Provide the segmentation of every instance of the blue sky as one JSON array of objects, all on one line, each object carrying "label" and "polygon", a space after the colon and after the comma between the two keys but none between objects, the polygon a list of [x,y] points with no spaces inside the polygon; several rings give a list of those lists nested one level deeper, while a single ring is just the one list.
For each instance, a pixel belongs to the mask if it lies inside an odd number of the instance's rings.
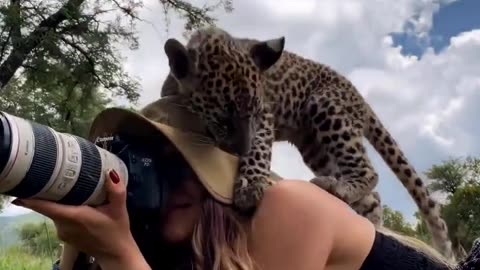
[{"label": "blue sky", "polygon": [[[334,68],[350,78],[398,142],[409,160],[419,172],[423,172],[431,166],[451,157],[470,155],[480,156],[480,128],[477,117],[480,113],[480,22],[480,0],[397,0],[393,1],[353,0],[262,0],[243,0],[234,2],[235,11],[231,14],[218,13],[218,25],[236,36],[264,39],[286,36],[286,49]],[[140,78],[143,88],[140,107],[158,98],[160,86],[168,72],[168,62],[163,51],[163,45],[167,38],[174,37],[182,40],[182,21],[173,18],[168,33],[164,32],[164,20],[158,0],[147,0],[145,8],[140,15],[153,24],[140,24],[140,49],[134,52],[124,51],[126,58],[125,67],[131,74]],[[369,146],[369,155],[380,176],[378,188],[384,203],[406,215],[409,220],[413,220],[413,213],[418,209],[412,199],[383,161]],[[284,177],[302,180],[309,180],[313,175],[303,163],[296,149],[287,143],[275,143],[272,168]],[[21,208],[11,206],[4,214],[16,214],[22,212]],[[398,34],[406,31],[410,34]]]},{"label": "blue sky", "polygon": [[[462,32],[480,28],[480,1],[476,0],[460,0],[449,4],[443,5],[438,12],[433,15],[433,26],[428,33],[429,35],[429,39],[426,43],[415,36],[404,33],[406,32],[392,34],[395,45],[402,45],[402,54],[409,54],[421,57],[427,45],[432,47],[436,53],[448,46],[450,41],[450,37],[455,36]],[[408,29],[411,28],[411,24],[407,23],[405,27]]]}]

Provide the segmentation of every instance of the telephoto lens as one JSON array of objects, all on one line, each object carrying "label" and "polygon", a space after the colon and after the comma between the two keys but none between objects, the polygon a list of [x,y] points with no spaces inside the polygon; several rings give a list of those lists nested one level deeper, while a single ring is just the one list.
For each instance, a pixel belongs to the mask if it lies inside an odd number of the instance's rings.
[{"label": "telephoto lens", "polygon": [[106,199],[104,189],[105,173],[106,169],[115,169],[121,178],[128,182],[128,171],[126,165],[119,157],[83,138],[71,134],[58,132],[47,126],[20,118],[0,111],[0,194],[21,198],[32,198],[48,200],[70,205],[88,205],[95,206],[104,203]]}]

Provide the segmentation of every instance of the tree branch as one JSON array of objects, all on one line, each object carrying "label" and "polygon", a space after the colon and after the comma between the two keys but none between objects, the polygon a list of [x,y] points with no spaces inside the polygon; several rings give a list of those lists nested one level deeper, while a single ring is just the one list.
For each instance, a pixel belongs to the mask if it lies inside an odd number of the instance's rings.
[{"label": "tree branch", "polygon": [[92,68],[93,73],[95,73],[95,62],[92,57],[90,57],[89,53],[82,48],[78,45],[64,37],[59,38],[65,43],[73,48],[82,54],[87,60],[91,66]]},{"label": "tree branch", "polygon": [[21,11],[20,0],[10,0],[10,9],[12,9],[15,17],[15,20],[11,21],[10,26],[12,31],[11,33],[12,43],[12,47],[15,49],[19,44],[22,38],[21,31],[21,24],[16,21],[21,19]]},{"label": "tree branch", "polygon": [[81,53],[86,59],[89,63],[91,67],[91,72],[92,74],[103,86],[108,88],[106,83],[103,82],[103,81],[97,73],[95,67],[95,60],[91,57],[89,53],[81,47],[80,46],[64,37],[59,38],[65,43],[70,46],[74,49]]},{"label": "tree branch", "polygon": [[115,0],[112,0],[113,3],[123,12],[128,16],[129,16],[133,19],[138,19],[138,18],[134,13],[134,9],[131,7],[125,7],[123,6]]},{"label": "tree branch", "polygon": [[50,31],[55,29],[57,26],[68,18],[68,14],[77,10],[85,0],[70,0],[56,12],[43,21],[27,36],[20,40],[18,46],[14,48],[6,60],[2,64],[0,67],[0,89],[4,90],[4,88],[14,75],[16,71],[22,64],[25,60],[30,52],[44,40],[44,36]]},{"label": "tree branch", "polygon": [[192,4],[181,1],[179,2],[171,0],[160,0],[160,2],[164,5],[169,5],[173,7],[178,10],[180,10],[186,13],[188,18],[193,18],[194,21],[205,21],[209,23],[213,22],[213,19],[210,18],[202,13],[201,10],[192,5]]}]

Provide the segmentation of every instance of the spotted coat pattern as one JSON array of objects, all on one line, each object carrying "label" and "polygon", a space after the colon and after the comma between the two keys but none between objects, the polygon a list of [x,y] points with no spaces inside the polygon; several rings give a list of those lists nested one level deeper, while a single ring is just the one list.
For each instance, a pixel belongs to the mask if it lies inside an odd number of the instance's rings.
[{"label": "spotted coat pattern", "polygon": [[186,46],[174,39],[167,40],[164,48],[168,58],[171,71],[163,86],[162,95],[177,95],[187,100],[186,106],[201,117],[206,123],[213,142],[223,149],[239,155],[241,159],[238,181],[235,185],[235,205],[240,209],[246,211],[254,209],[261,198],[265,188],[271,184],[268,180],[271,158],[272,145],[274,141],[287,141],[295,145],[300,152],[306,165],[314,172],[315,178],[310,181],[343,200],[361,215],[366,217],[379,227],[383,224],[380,195],[374,190],[378,182],[378,177],[362,141],[364,136],[372,144],[411,195],[425,218],[432,233],[435,247],[445,255],[451,257],[452,253],[446,225],[440,214],[440,205],[430,195],[423,182],[394,139],[368,104],[349,80],[328,66],[305,58],[284,49],[284,38],[263,41],[234,37],[220,28],[205,28],[194,33]]}]

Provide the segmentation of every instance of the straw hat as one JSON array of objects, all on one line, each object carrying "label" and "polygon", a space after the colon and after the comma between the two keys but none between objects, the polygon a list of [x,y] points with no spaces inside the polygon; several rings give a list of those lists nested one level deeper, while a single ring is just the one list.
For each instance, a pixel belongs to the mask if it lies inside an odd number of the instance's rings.
[{"label": "straw hat", "polygon": [[[206,128],[198,117],[185,109],[181,104],[181,100],[174,96],[168,96],[160,99],[148,105],[138,113],[130,110],[119,108],[110,108],[103,111],[94,119],[90,130],[89,139],[94,142],[98,137],[110,136],[114,134],[123,134],[140,137],[144,136],[166,138],[175,146],[192,168],[203,185],[214,198],[222,203],[231,204],[233,196],[234,184],[238,169],[239,158],[209,144],[196,142],[205,140]],[[272,172],[272,178],[279,179],[278,175]]]}]

